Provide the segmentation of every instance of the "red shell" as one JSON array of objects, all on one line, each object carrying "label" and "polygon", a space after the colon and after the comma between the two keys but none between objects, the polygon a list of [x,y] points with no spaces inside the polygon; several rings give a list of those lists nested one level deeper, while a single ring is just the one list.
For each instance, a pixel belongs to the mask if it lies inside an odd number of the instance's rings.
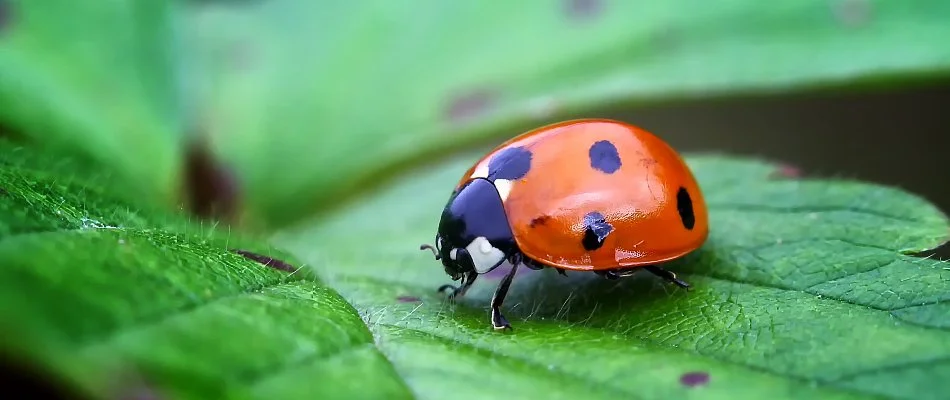
[{"label": "red shell", "polygon": [[[584,119],[561,122],[529,131],[498,146],[467,171],[458,186],[477,176],[486,176],[491,158],[506,149],[518,146],[531,152],[530,167],[524,176],[511,182],[505,201],[505,209],[517,244],[526,256],[548,266],[571,270],[601,270],[657,264],[681,257],[700,247],[708,237],[708,218],[704,197],[690,169],[677,152],[661,139],[647,131],[623,122],[601,119]],[[613,228],[597,249],[585,248],[583,243],[586,229],[585,214],[599,212]],[[611,151],[596,153],[594,143],[608,141],[603,147]],[[607,164],[599,169],[594,165],[605,159]],[[505,188],[496,183],[503,194]]]}]

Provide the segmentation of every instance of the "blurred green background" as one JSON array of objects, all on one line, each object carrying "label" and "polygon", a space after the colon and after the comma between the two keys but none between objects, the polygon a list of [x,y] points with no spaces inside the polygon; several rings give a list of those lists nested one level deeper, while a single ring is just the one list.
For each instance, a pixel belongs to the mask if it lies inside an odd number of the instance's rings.
[{"label": "blurred green background", "polygon": [[333,210],[395,176],[474,145],[490,145],[541,124],[574,117],[611,116],[644,126],[683,150],[752,154],[789,162],[810,173],[856,177],[901,185],[947,205],[940,166],[924,166],[946,127],[940,108],[950,61],[949,3],[941,0],[886,1],[882,0],[728,0],[710,4],[695,1],[533,0],[505,6],[429,1],[306,2],[290,0],[134,2],[0,0],[0,119],[8,133],[89,157],[122,174],[121,184],[138,202],[154,202],[175,209],[180,203],[201,215],[218,217],[249,229],[278,229]]}]

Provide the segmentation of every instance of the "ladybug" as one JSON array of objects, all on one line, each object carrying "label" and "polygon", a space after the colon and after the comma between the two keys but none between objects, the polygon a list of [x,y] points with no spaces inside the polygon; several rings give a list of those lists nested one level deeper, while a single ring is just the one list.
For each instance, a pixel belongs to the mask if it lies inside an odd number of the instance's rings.
[{"label": "ladybug", "polygon": [[705,200],[691,171],[678,153],[660,138],[641,128],[619,121],[604,119],[582,119],[562,122],[541,127],[513,138],[495,148],[472,166],[457,184],[442,212],[434,245],[423,244],[420,249],[432,251],[453,281],[461,281],[459,286],[443,285],[438,291],[451,290],[449,298],[453,299],[464,295],[478,277],[508,262],[513,266],[499,284],[491,301],[491,323],[495,329],[510,329],[510,324],[499,311],[518,267],[522,265],[531,269],[554,268],[564,276],[566,270],[593,272],[608,279],[627,277],[642,269],[684,288],[690,285],[657,265],[682,257],[703,245],[709,235]]}]

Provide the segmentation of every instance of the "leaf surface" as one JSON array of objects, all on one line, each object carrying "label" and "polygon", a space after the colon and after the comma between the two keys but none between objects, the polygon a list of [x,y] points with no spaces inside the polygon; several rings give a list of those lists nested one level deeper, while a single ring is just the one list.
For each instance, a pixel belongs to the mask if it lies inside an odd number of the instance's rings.
[{"label": "leaf surface", "polygon": [[[103,399],[145,394],[184,399],[233,398],[350,398],[363,394],[379,398],[407,398],[411,395],[374,344],[373,338],[355,311],[342,297],[304,270],[293,258],[259,241],[191,223],[173,215],[131,207],[109,190],[109,174],[67,175],[68,162],[43,168],[42,164],[61,158],[43,155],[3,142],[4,163],[0,167],[0,283],[0,352],[60,378],[74,390]],[[235,250],[248,252],[260,262],[238,254]],[[370,388],[360,383],[367,377],[375,382]]]},{"label": "leaf surface", "polygon": [[780,167],[759,161],[700,154],[688,157],[710,206],[711,236],[701,250],[666,266],[694,286],[688,293],[647,274],[612,282],[587,273],[519,270],[503,310],[515,327],[509,335],[491,331],[487,305],[501,274],[486,276],[456,305],[442,300],[435,288],[450,281],[430,253],[417,250],[420,243],[431,243],[448,190],[476,157],[472,155],[410,176],[311,229],[281,233],[277,240],[317,269],[322,277],[355,305],[374,333],[381,348],[420,398],[479,398],[539,396],[558,398],[837,398],[841,399],[878,398],[937,399],[950,388],[950,264],[909,254],[942,244],[948,233],[948,218],[924,200],[895,189],[851,181],[774,179]]}]

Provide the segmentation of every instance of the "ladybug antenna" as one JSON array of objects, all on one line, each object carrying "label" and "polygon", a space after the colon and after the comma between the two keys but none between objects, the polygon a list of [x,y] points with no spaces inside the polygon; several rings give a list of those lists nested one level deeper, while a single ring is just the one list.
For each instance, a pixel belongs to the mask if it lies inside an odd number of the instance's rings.
[{"label": "ladybug antenna", "polygon": [[430,250],[433,254],[434,255],[436,260],[440,260],[441,258],[437,251],[436,250],[432,245],[426,244],[424,244],[420,246],[420,250]]}]

